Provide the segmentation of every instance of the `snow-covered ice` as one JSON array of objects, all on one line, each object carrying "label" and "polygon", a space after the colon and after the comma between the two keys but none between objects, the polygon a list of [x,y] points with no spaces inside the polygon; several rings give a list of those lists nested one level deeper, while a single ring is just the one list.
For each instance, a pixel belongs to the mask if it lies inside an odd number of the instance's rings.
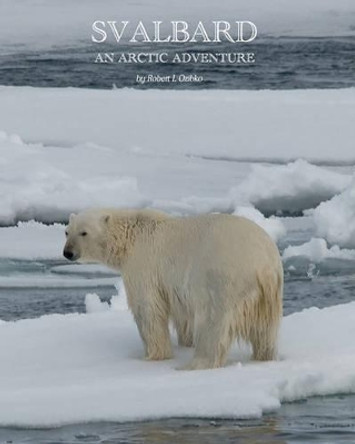
[{"label": "snow-covered ice", "polygon": [[120,421],[150,419],[161,417],[223,417],[236,418],[259,417],[262,413],[278,409],[282,402],[299,400],[310,396],[355,392],[355,303],[322,309],[311,308],[284,318],[280,340],[280,361],[263,363],[250,362],[247,347],[234,347],[227,367],[215,370],[188,372],[178,371],[174,368],[191,358],[192,351],[175,346],[175,358],[169,361],[149,362],[142,360],[143,348],[131,314],[121,306],[114,309],[102,304],[95,295],[87,296],[88,314],[50,315],[35,319],[0,323],[0,353],[1,357],[0,378],[0,424],[18,426],[48,426],[91,421]]}]

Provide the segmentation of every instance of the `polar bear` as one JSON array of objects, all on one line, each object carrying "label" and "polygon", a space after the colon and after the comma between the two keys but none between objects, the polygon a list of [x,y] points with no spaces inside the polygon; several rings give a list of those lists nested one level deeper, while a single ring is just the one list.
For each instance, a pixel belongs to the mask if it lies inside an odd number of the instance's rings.
[{"label": "polar bear", "polygon": [[101,262],[121,272],[127,295],[128,302],[144,344],[146,358],[150,360],[161,360],[172,358],[172,349],[169,331],[169,319],[173,322],[180,346],[195,347],[193,359],[185,368],[190,369],[205,369],[221,367],[225,364],[228,351],[235,339],[242,339],[251,344],[255,360],[271,360],[276,358],[277,335],[282,314],[283,274],[282,265],[277,247],[265,231],[253,222],[243,217],[221,214],[202,215],[191,217],[171,217],[161,212],[148,210],[92,209],[71,216],[66,232],[67,239],[64,249],[64,256],[70,260]]}]

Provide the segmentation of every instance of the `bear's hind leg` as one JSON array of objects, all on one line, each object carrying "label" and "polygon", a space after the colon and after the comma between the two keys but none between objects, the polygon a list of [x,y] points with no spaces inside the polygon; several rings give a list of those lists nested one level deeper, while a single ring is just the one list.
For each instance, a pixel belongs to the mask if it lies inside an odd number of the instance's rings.
[{"label": "bear's hind leg", "polygon": [[252,309],[251,316],[254,321],[250,328],[249,339],[252,345],[253,351],[253,359],[261,361],[275,360],[277,357],[277,342],[278,332],[282,316],[282,276],[264,273],[263,279],[259,279],[259,284],[260,288],[258,297],[256,299],[256,303]]},{"label": "bear's hind leg", "polygon": [[273,326],[267,326],[263,329],[253,328],[252,327],[250,335],[250,341],[252,345],[253,353],[253,359],[259,361],[264,361],[275,360],[277,357],[277,338],[278,328]]}]

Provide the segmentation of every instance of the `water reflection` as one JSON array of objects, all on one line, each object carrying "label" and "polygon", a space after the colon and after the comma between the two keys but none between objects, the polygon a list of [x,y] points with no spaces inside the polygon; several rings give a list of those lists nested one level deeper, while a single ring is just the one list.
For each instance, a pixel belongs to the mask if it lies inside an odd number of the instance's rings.
[{"label": "water reflection", "polygon": [[[132,426],[135,430],[134,435],[134,443],[164,444],[173,443],[189,444],[193,443],[216,444],[232,443],[249,444],[265,443],[272,444],[287,444],[278,427],[277,420],[271,419],[257,423],[246,421],[242,422],[228,421],[219,421],[193,420],[187,421],[173,420],[151,423],[147,422]],[[109,440],[105,443],[115,442]]]}]

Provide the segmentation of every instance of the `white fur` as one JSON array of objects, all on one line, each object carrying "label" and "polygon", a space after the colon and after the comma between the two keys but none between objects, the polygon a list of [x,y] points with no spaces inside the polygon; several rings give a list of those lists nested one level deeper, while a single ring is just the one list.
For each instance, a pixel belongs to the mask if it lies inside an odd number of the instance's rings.
[{"label": "white fur", "polygon": [[[195,346],[195,353],[192,361],[186,368],[193,369],[217,368],[224,365],[229,348],[235,339],[243,339],[252,345],[254,358],[260,360],[275,359],[278,328],[282,314],[283,270],[277,247],[264,230],[251,221],[242,217],[226,215],[204,215],[187,218],[171,218],[162,213],[148,210],[127,210],[101,209],[84,212],[71,219],[68,228],[68,239],[65,249],[72,251],[76,259],[102,262],[121,271],[127,293],[128,303],[145,346],[146,358],[155,360],[168,359],[172,354],[168,323],[171,318],[176,329],[180,346]],[[84,231],[88,233],[84,236],[80,235]]]}]

